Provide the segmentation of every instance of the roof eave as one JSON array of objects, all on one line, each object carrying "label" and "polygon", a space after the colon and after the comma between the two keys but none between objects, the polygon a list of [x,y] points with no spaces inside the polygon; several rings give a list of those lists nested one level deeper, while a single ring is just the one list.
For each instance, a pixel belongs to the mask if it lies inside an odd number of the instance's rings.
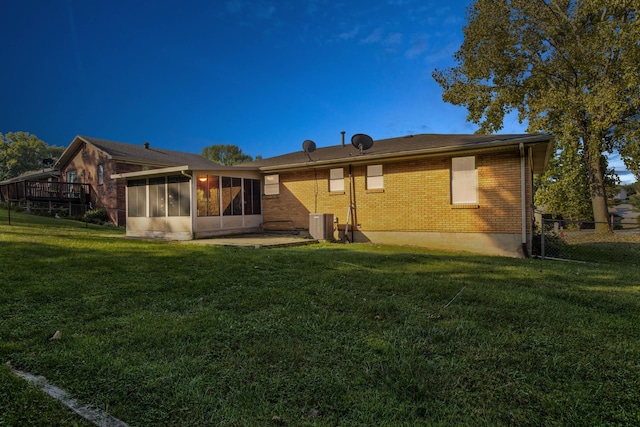
[{"label": "roof eave", "polygon": [[[374,155],[367,155],[367,154],[336,159],[271,166],[258,167],[261,172],[272,172],[313,168],[320,168],[333,165],[356,164],[369,163],[372,161],[384,161],[405,160],[415,158],[420,158],[464,152],[470,154],[485,152],[501,151],[507,148],[518,148],[520,143],[527,145],[537,144],[543,142],[549,142],[554,138],[550,135],[534,135],[522,138],[518,138],[502,141],[490,141],[483,143],[476,144],[471,147],[463,145],[432,148]],[[549,155],[547,151],[545,165]]]},{"label": "roof eave", "polygon": [[77,149],[81,142],[87,143],[80,135],[76,135],[72,141],[69,145],[63,152],[53,166],[53,168],[57,169],[61,169],[61,165],[68,163]]},{"label": "roof eave", "polygon": [[174,164],[163,163],[146,161],[129,157],[121,156],[113,156],[109,155],[109,159],[119,163],[126,164],[132,164],[144,166],[165,167],[171,167],[176,165]]},{"label": "roof eave", "polygon": [[196,171],[220,173],[224,171],[236,171],[240,170],[245,171],[259,171],[257,167],[250,167],[234,166],[215,168],[208,168],[196,167],[188,165],[184,165],[180,166],[174,166],[162,168],[139,171],[116,174],[111,175],[111,177],[116,179],[123,178],[127,179],[130,178],[137,178],[153,176],[159,176],[178,172],[183,173]]},{"label": "roof eave", "polygon": [[139,171],[125,173],[113,174],[111,176],[112,179],[145,177],[152,176],[165,175],[170,173],[183,172],[190,170],[189,165],[183,165],[181,166],[176,166],[156,169]]}]

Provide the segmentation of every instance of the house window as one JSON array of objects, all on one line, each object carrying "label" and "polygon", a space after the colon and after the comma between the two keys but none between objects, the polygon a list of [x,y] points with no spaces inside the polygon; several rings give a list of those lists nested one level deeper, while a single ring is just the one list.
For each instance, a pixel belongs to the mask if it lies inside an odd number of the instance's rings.
[{"label": "house window", "polygon": [[203,175],[198,176],[197,189],[197,216],[220,216],[220,186],[219,188],[220,179],[218,176]]},{"label": "house window", "polygon": [[77,170],[70,170],[72,171],[68,171],[66,175],[66,181],[69,183],[73,183],[77,182]]},{"label": "house window", "polygon": [[451,204],[478,204],[478,180],[476,164],[474,155],[466,157],[460,157],[452,158],[451,175]]},{"label": "house window", "polygon": [[222,177],[222,182],[221,195],[223,211],[223,216],[233,216],[242,215],[242,203],[243,201],[241,188],[242,178]]},{"label": "house window", "polygon": [[100,163],[97,167],[97,180],[99,185],[103,184],[104,180],[104,174],[103,165],[101,164]]},{"label": "house window", "polygon": [[264,178],[264,195],[279,195],[279,175],[266,175]]},{"label": "house window", "polygon": [[190,216],[190,178],[183,176],[167,176],[168,208],[168,216]]},{"label": "house window", "polygon": [[344,168],[338,168],[336,169],[330,169],[329,188],[329,192],[344,192]]},{"label": "house window", "polygon": [[160,178],[153,178],[149,179],[149,217],[162,217],[166,216],[166,197],[165,176]]},{"label": "house window", "polygon": [[132,180],[127,182],[127,195],[128,217],[142,217],[146,216],[146,179],[141,179],[139,180]]},{"label": "house window", "polygon": [[257,215],[261,214],[260,180],[252,179],[244,179],[244,215]]},{"label": "house window", "polygon": [[366,185],[368,190],[382,189],[384,188],[383,173],[382,165],[368,165],[367,168],[367,178]]}]

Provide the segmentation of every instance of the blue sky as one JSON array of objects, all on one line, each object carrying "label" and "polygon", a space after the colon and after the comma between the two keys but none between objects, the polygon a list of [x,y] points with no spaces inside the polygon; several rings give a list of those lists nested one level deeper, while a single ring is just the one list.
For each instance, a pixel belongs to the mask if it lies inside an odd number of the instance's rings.
[{"label": "blue sky", "polygon": [[[267,157],[300,150],[302,141],[312,138],[319,147],[340,143],[340,131],[346,131],[347,141],[354,133],[366,133],[377,139],[422,133],[473,133],[478,127],[465,121],[466,109],[443,103],[440,89],[431,76],[433,69],[453,65],[452,57],[463,41],[462,30],[469,1],[379,0],[300,0],[280,1],[258,0],[181,1],[161,0],[0,0],[0,14],[4,16],[0,72],[0,132],[28,131],[51,145],[67,146],[76,134],[132,143],[150,142],[153,146],[197,153],[211,144],[236,144],[247,154]],[[505,121],[503,133],[523,133],[526,128],[511,116]]]}]

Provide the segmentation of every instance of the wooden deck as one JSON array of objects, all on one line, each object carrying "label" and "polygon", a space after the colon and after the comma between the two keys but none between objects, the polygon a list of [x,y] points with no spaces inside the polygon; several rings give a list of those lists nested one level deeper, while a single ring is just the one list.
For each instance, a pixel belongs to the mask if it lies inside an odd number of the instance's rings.
[{"label": "wooden deck", "polygon": [[19,201],[23,200],[32,201],[67,202],[78,204],[86,204],[90,201],[91,189],[89,184],[59,182],[37,181],[30,181],[26,180],[2,184],[0,188],[3,200],[14,200]]}]

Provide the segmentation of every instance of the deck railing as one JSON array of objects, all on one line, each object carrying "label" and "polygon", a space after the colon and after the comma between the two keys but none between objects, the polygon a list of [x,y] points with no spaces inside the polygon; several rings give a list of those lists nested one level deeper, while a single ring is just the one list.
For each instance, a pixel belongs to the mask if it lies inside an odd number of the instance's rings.
[{"label": "deck railing", "polygon": [[90,184],[59,182],[25,181],[25,198],[31,200],[71,201],[82,203],[89,199],[90,193]]}]

